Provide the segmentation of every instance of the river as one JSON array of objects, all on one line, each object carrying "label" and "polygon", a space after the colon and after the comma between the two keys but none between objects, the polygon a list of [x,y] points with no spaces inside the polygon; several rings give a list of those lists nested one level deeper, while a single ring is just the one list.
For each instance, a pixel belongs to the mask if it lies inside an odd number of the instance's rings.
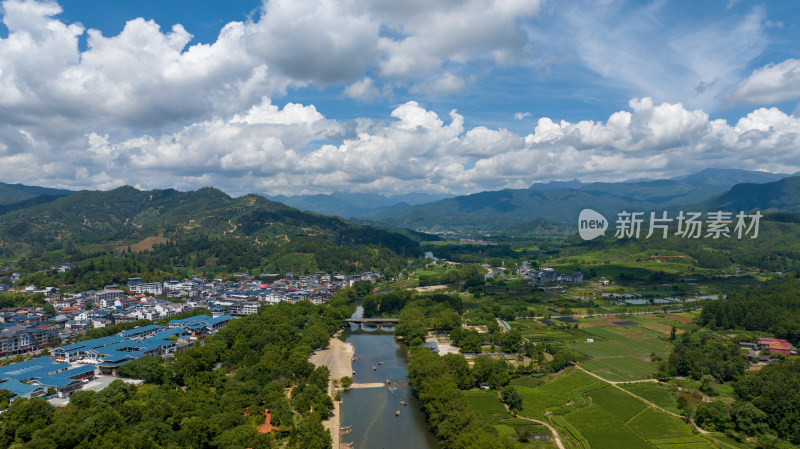
[{"label": "river", "polygon": [[[342,334],[346,341],[354,346],[357,359],[353,361],[354,379],[355,384],[385,383],[388,378],[392,385],[375,388],[352,389],[344,393],[341,409],[341,426],[352,426],[352,432],[342,436],[342,442],[353,442],[356,449],[439,449],[436,438],[428,428],[423,412],[408,383],[407,366],[408,359],[406,350],[394,340],[392,327],[365,326],[361,331],[355,325],[351,325],[351,329]],[[358,318],[362,316],[363,309],[359,306],[352,318]],[[404,407],[400,401],[405,401],[408,405]]]}]

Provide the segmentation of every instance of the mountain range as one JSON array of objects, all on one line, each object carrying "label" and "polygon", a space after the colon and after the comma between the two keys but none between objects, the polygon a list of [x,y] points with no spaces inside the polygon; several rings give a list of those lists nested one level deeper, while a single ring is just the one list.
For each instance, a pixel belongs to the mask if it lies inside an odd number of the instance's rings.
[{"label": "mountain range", "polygon": [[577,180],[534,185],[527,189],[508,189],[447,198],[435,202],[380,212],[362,218],[386,223],[391,225],[433,231],[449,229],[474,230],[499,230],[508,229],[539,218],[561,223],[573,223],[582,209],[591,208],[607,216],[613,216],[622,211],[674,210],[684,208],[704,211],[718,209],[789,211],[798,210],[800,199],[797,190],[800,180],[797,176],[738,170],[708,169],[696,174],[661,180],[641,180],[613,183],[583,183]]},{"label": "mountain range", "polygon": [[22,201],[27,200],[43,195],[50,197],[57,197],[67,195],[74,192],[69,190],[24,185],[22,184],[9,184],[0,182],[0,205],[15,203]]},{"label": "mountain range", "polygon": [[[694,174],[660,180],[642,179],[617,183],[561,181],[533,185],[527,189],[506,189],[445,198],[441,195],[420,193],[393,196],[336,192],[332,194],[273,198],[280,203],[255,194],[234,199],[218,189],[206,188],[191,192],[181,192],[173,189],[142,191],[126,186],[105,192],[95,191],[72,192],[65,190],[0,183],[0,233],[0,246],[28,247],[34,245],[134,239],[194,232],[268,239],[280,235],[317,235],[341,244],[342,240],[358,241],[395,248],[412,247],[425,237],[408,231],[394,232],[399,228],[433,231],[471,230],[522,230],[535,233],[550,228],[564,230],[564,224],[572,225],[581,209],[590,208],[610,217],[622,211],[676,210],[681,208],[696,210],[738,210],[800,211],[800,176],[729,169],[708,169]],[[320,214],[354,217],[360,224],[329,216]]]},{"label": "mountain range", "polygon": [[[794,175],[735,169],[708,168],[699,172],[666,179],[641,179],[619,182],[583,182],[577,179],[533,184],[527,189],[509,189],[482,192],[458,196],[418,193],[392,196],[337,192],[327,194],[291,196],[275,196],[271,198],[302,210],[357,219],[370,223],[381,223],[391,226],[434,231],[461,230],[490,230],[530,228],[527,224],[536,220],[547,220],[552,227],[557,223],[572,223],[583,208],[592,208],[606,214],[613,214],[625,210],[643,211],[669,209],[704,203],[727,191],[737,184],[761,184],[774,182]],[[542,228],[542,222],[536,222],[535,227]]]},{"label": "mountain range", "polygon": [[374,215],[378,213],[385,213],[415,205],[428,203],[454,196],[443,194],[413,193],[394,195],[388,195],[369,193],[351,193],[338,191],[330,194],[302,195],[294,196],[267,196],[269,199],[283,203],[295,208],[328,215],[335,215],[345,217],[364,217]]},{"label": "mountain range", "polygon": [[333,246],[352,246],[365,245],[391,249],[402,254],[415,254],[419,245],[406,236],[384,230],[352,223],[340,218],[301,211],[257,195],[250,195],[234,198],[215,188],[204,188],[196,191],[184,192],[171,189],[142,191],[129,186],[124,186],[108,191],[80,191],[48,202],[14,210],[0,216],[0,248],[7,254],[24,253],[34,247],[45,251],[63,249],[69,245],[85,245],[118,241],[133,243],[150,237],[173,238],[195,235],[243,238],[259,243],[273,242],[279,245],[299,237],[314,237]]}]

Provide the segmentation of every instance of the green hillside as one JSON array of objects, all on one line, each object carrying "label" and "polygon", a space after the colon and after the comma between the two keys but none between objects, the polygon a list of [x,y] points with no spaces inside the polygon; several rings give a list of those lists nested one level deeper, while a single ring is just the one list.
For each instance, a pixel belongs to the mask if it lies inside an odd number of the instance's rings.
[{"label": "green hillside", "polygon": [[397,233],[351,223],[339,218],[303,212],[256,195],[233,198],[216,189],[208,188],[187,192],[169,189],[145,191],[126,186],[106,192],[83,191],[46,203],[12,211],[0,216],[0,257],[33,259],[56,263],[116,252],[118,248],[149,253],[157,259],[152,262],[180,266],[229,266],[235,268],[260,267],[264,269],[310,271],[321,268],[347,270],[381,268],[398,255],[413,256],[419,255],[419,246],[416,241]]},{"label": "green hillside", "polygon": [[700,209],[705,210],[747,211],[758,209],[765,211],[776,211],[791,212],[800,211],[800,176],[785,178],[775,182],[760,184],[738,184],[723,194],[700,203]]}]

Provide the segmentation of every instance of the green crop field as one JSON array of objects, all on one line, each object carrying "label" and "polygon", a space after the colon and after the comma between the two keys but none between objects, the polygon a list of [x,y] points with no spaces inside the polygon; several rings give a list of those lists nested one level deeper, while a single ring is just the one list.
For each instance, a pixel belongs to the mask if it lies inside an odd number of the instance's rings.
[{"label": "green crop field", "polygon": [[527,431],[529,435],[552,435],[549,429],[543,425],[519,418],[509,418],[501,421],[501,424],[512,427],[517,431]]},{"label": "green crop field", "polygon": [[660,384],[655,382],[639,383],[623,384],[619,386],[645,399],[650,401],[663,408],[674,413],[679,413],[675,400],[668,390]]},{"label": "green crop field", "polygon": [[578,429],[582,436],[587,439],[592,449],[647,448],[655,447],[625,425],[624,421],[606,408],[594,404],[566,415],[567,421]]},{"label": "green crop field", "polygon": [[593,404],[604,409],[618,418],[623,422],[627,421],[640,412],[646,407],[646,404],[621,390],[608,384],[606,387],[587,393],[591,396]]},{"label": "green crop field", "polygon": [[503,424],[499,424],[494,426],[497,430],[500,435],[507,436],[516,436],[516,431],[511,427]]},{"label": "green crop field", "polygon": [[582,329],[568,329],[557,326],[547,326],[535,320],[518,320],[516,321],[510,321],[509,324],[514,329],[518,329],[525,338],[535,342],[544,341],[557,341],[562,343],[581,342],[588,338],[594,337]]},{"label": "green crop field", "polygon": [[482,415],[486,416],[496,414],[507,414],[507,411],[501,402],[496,391],[492,390],[485,391],[483,390],[472,390],[463,392],[469,406]]},{"label": "green crop field", "polygon": [[612,386],[589,392],[593,405],[566,415],[567,420],[586,438],[593,449],[619,447],[673,449],[710,449],[714,447],[709,441],[692,433],[692,428],[680,419],[651,408],[639,400]]},{"label": "green crop field", "polygon": [[[661,440],[671,438],[692,437],[691,427],[679,418],[668,415],[652,408],[648,408],[629,422],[628,425],[643,437],[649,440],[656,439]],[[664,444],[660,441],[659,444]]]},{"label": "green crop field", "polygon": [[523,409],[520,414],[527,417],[541,419],[543,418],[546,410],[552,408],[564,405],[570,401],[570,392],[575,389],[597,382],[597,379],[581,371],[573,371],[565,375],[560,376],[545,384],[537,388],[517,387],[517,391],[523,396]]},{"label": "green crop field", "polygon": [[653,377],[657,369],[657,362],[646,362],[642,357],[613,357],[588,360],[581,363],[583,368],[609,381],[620,381],[622,382],[636,380],[648,379]]},{"label": "green crop field", "polygon": [[[545,384],[535,387],[518,386],[517,389],[523,397],[523,409],[519,415],[537,419],[545,419],[557,426],[572,446],[586,444],[593,449],[640,448],[665,449],[712,449],[716,446],[728,449],[739,449],[721,441],[712,443],[709,436],[704,436],[694,433],[693,427],[687,424],[680,418],[666,414],[649,406],[644,402],[621,389],[598,380],[584,372],[574,370],[565,374],[557,376]],[[495,426],[508,426],[518,432],[525,421],[509,417],[497,420],[501,415],[497,413],[501,405],[497,399],[486,392],[471,391],[468,396],[469,404],[489,414],[490,423]],[[675,409],[675,401],[667,389],[656,383],[635,383],[621,386],[633,393],[667,409]],[[505,427],[498,427],[498,431],[509,432]],[[626,357],[612,359],[625,362]],[[540,428],[540,434],[546,434],[546,429]]]}]

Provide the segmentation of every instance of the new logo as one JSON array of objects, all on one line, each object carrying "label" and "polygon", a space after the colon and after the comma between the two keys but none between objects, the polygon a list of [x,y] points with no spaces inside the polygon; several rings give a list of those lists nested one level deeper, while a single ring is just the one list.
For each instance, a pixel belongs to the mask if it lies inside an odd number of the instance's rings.
[{"label": "new logo", "polygon": [[600,236],[603,236],[608,228],[608,222],[603,215],[591,209],[585,209],[580,212],[578,222],[578,228],[580,237],[584,240],[592,240]]}]

